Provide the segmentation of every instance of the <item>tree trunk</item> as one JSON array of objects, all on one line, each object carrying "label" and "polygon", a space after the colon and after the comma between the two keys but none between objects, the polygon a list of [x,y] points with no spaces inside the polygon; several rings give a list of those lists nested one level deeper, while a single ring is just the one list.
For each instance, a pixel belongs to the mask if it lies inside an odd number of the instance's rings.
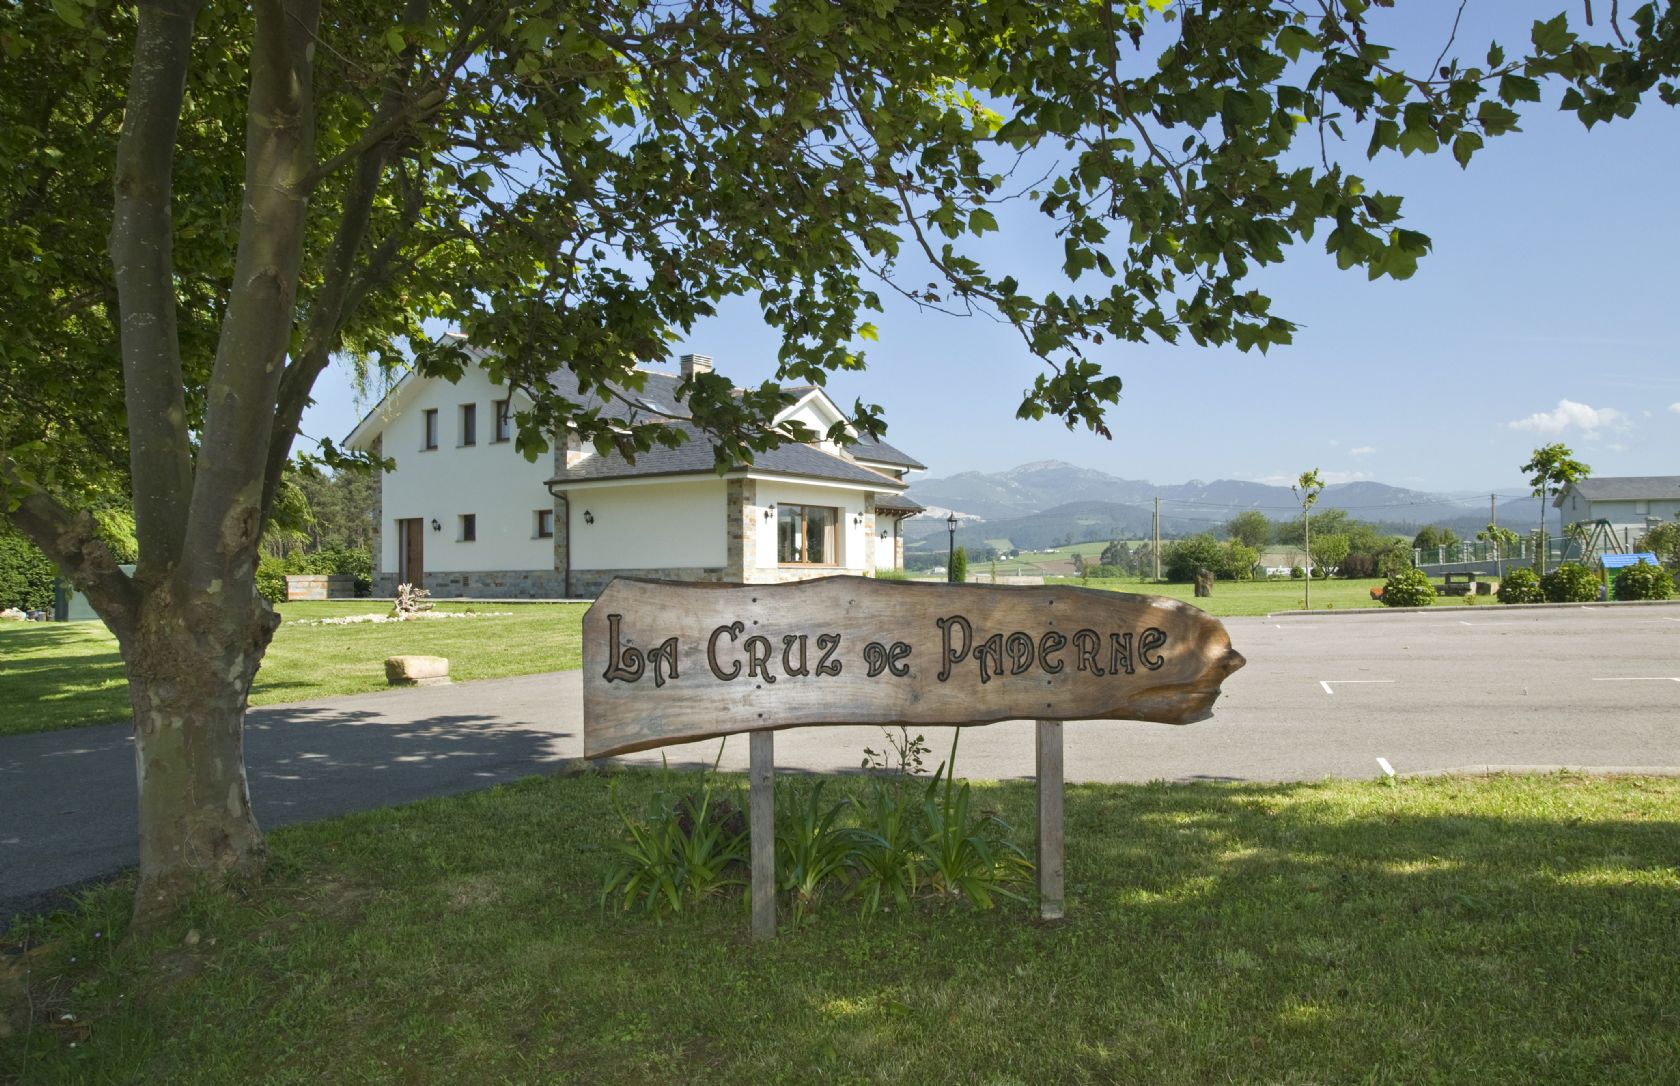
[{"label": "tree trunk", "polygon": [[148,592],[138,625],[124,643],[134,721],[136,767],[139,790],[140,882],[135,898],[134,921],[138,927],[170,915],[203,879],[253,870],[265,856],[264,841],[250,804],[243,752],[244,715],[251,682],[279,619],[259,596],[239,604],[237,594],[184,608],[177,606],[169,586]]}]

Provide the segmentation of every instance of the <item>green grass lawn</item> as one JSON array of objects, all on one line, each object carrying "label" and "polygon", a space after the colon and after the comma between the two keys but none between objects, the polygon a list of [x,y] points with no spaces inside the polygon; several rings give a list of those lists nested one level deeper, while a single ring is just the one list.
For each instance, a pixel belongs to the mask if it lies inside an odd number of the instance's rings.
[{"label": "green grass lawn", "polygon": [[[582,604],[439,603],[438,611],[510,612],[481,618],[414,621],[400,624],[309,626],[291,620],[388,612],[388,602],[352,601],[292,602],[279,607],[283,619],[254,683],[251,704],[260,705],[385,689],[384,658],[398,654],[440,655],[449,658],[452,676],[458,680],[493,678],[580,667]],[[127,687],[115,639],[100,622],[66,624],[8,623],[0,632],[0,735],[124,721],[130,717]]]},{"label": "green grass lawn", "polygon": [[[167,931],[125,940],[126,886],[92,891],[81,913],[15,928],[0,963],[0,1080],[30,1083],[918,1083],[1657,1083],[1680,1075],[1680,780],[1553,778],[1435,779],[1388,784],[1071,786],[1067,795],[1068,920],[1044,926],[1026,904],[989,911],[924,906],[864,919],[851,902],[827,902],[807,926],[753,946],[740,904],[720,900],[662,922],[601,909],[597,896],[616,830],[605,777],[586,775],[523,783],[274,833],[274,871],[231,897],[205,898]],[[977,787],[981,799],[1031,839],[1032,787],[1022,782]],[[617,777],[633,805],[656,785],[653,773]],[[831,781],[829,791],[863,789],[857,777]]]}]

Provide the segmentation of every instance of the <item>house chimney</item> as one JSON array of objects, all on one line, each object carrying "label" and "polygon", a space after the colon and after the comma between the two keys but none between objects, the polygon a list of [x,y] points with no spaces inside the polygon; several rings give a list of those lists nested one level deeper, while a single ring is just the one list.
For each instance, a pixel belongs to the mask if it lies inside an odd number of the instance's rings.
[{"label": "house chimney", "polygon": [[710,373],[713,369],[713,362],[711,356],[690,353],[680,356],[680,370],[683,378],[688,379],[699,373]]}]

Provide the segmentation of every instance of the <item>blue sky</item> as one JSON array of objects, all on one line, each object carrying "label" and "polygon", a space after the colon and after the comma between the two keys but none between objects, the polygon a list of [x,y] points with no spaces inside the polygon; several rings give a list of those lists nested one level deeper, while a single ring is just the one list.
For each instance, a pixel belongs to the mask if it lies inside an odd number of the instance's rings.
[{"label": "blue sky", "polygon": [[[1014,408],[1040,367],[1012,331],[989,320],[920,312],[889,297],[865,375],[837,375],[829,389],[843,407],[857,397],[884,405],[890,441],[926,462],[932,475],[998,470],[1049,458],[1161,483],[1230,478],[1283,482],[1314,466],[1330,481],[1367,479],[1432,491],[1520,490],[1519,467],[1536,445],[1562,440],[1599,475],[1680,474],[1680,166],[1680,110],[1648,103],[1635,119],[1586,131],[1572,115],[1556,113],[1551,100],[1524,113],[1523,132],[1496,139],[1463,171],[1445,154],[1363,160],[1361,138],[1342,157],[1350,170],[1405,198],[1406,225],[1431,235],[1435,248],[1410,281],[1367,281],[1363,271],[1340,272],[1322,250],[1322,233],[1254,280],[1274,301],[1274,311],[1301,324],[1295,344],[1264,355],[1191,346],[1127,345],[1099,348],[1094,356],[1126,382],[1121,402],[1110,413],[1113,441],[1055,423],[1016,421]],[[736,382],[755,383],[772,374],[777,341],[750,300],[738,300],[672,350],[705,352]],[[336,367],[320,381],[305,433],[342,438],[368,406],[355,402],[347,374]],[[1008,262],[1023,281],[1049,282],[1060,250],[1012,233],[1014,216],[1004,215],[1005,236],[986,247],[988,260]],[[1516,7],[1473,2],[1458,36],[1462,55],[1479,59],[1491,32],[1513,50],[1526,39],[1526,23],[1492,26]],[[1433,56],[1441,43],[1407,20],[1387,39]],[[1452,5],[1415,5],[1433,31],[1449,25]]]}]

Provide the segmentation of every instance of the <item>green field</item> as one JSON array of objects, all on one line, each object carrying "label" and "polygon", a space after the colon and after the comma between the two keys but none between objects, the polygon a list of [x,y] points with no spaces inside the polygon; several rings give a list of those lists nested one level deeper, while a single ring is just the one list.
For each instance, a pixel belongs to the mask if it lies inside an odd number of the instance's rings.
[{"label": "green field", "polygon": [[[1170,596],[1190,602],[1216,616],[1261,615],[1304,608],[1306,601],[1305,580],[1215,582],[1212,597],[1196,599],[1193,584],[1155,583],[1130,579],[1116,580],[1064,577],[1051,579],[1053,583],[1075,585],[1105,590]],[[1313,580],[1311,587],[1311,603],[1314,610],[1381,609],[1382,605],[1371,599],[1370,590],[1385,583],[1383,579]],[[1463,606],[1465,597],[1437,598],[1437,606]],[[1493,605],[1491,598],[1483,597],[1480,605]]]},{"label": "green field", "polygon": [[[366,601],[292,602],[279,607],[282,621],[252,688],[251,704],[260,705],[385,689],[384,659],[397,654],[441,655],[450,659],[452,677],[461,680],[502,677],[580,667],[582,605],[502,603],[467,604],[439,603],[437,611],[509,612],[473,619],[420,620],[396,624],[309,626],[292,620],[388,612],[389,603]],[[129,720],[131,714],[122,664],[115,639],[100,622],[64,624],[15,623],[0,627],[0,706],[0,735]]]},{"label": "green field", "polygon": [[[657,1084],[993,1083],[1673,1083],[1679,1066],[1680,779],[1497,778],[1272,786],[1212,783],[1068,788],[1067,921],[1044,926],[1024,903],[986,911],[929,905],[864,919],[852,901],[824,902],[808,925],[760,946],[745,941],[746,911],[724,899],[663,921],[602,910],[598,893],[617,833],[604,776],[545,779],[273,833],[276,862],[267,879],[200,902],[162,932],[123,939],[127,886],[93,891],[81,914],[17,928],[0,954],[0,1081],[45,1084],[338,1082]],[[1031,840],[1033,788],[1020,782],[976,787],[980,798]],[[624,800],[638,806],[658,778],[637,772],[616,777]],[[829,793],[865,788],[853,777],[828,781]]]}]

